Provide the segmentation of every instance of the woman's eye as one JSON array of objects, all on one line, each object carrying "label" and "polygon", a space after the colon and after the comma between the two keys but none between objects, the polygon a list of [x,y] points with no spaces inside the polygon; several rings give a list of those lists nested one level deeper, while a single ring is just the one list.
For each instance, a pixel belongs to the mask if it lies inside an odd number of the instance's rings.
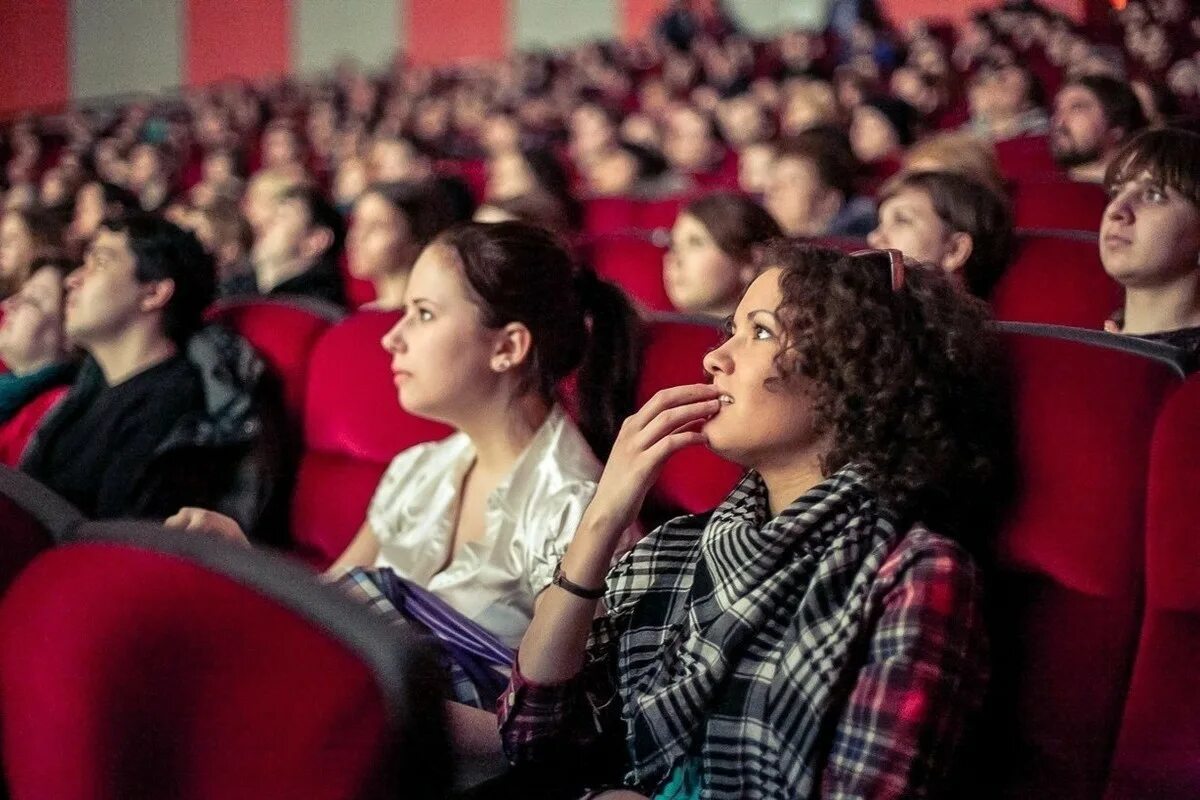
[{"label": "woman's eye", "polygon": [[425,309],[418,309],[417,312],[418,319],[423,322],[427,322],[433,320],[433,314],[429,310]]},{"label": "woman's eye", "polygon": [[753,325],[753,338],[757,340],[767,340],[773,338],[773,333],[768,329],[761,325]]},{"label": "woman's eye", "polygon": [[1166,199],[1166,195],[1164,191],[1160,189],[1152,187],[1147,187],[1142,195],[1147,202],[1158,203],[1163,201]]}]

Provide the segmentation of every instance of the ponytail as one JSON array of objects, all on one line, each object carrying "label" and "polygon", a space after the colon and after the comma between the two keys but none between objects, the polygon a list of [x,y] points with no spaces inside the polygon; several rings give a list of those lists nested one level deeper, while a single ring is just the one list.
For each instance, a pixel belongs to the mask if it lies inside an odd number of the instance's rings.
[{"label": "ponytail", "polygon": [[577,375],[579,423],[582,432],[595,453],[603,461],[607,459],[623,420],[634,411],[641,355],[641,325],[639,317],[624,293],[614,285],[599,279],[591,269],[580,269],[576,275],[575,284],[588,318],[589,328],[586,347]]}]

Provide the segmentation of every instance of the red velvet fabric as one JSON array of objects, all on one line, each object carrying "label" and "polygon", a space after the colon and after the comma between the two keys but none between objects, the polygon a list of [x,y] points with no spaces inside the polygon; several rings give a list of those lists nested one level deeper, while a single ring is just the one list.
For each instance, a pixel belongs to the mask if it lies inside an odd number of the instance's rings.
[{"label": "red velvet fabric", "polygon": [[1020,228],[1065,230],[1098,232],[1108,197],[1100,185],[1070,181],[1062,178],[1020,179],[1013,183],[1011,189],[1015,225]]},{"label": "red velvet fabric", "polygon": [[54,546],[53,538],[41,523],[11,498],[0,494],[0,560],[0,598],[4,595],[13,581],[37,555]]},{"label": "red velvet fabric", "polygon": [[327,331],[314,348],[310,362],[304,426],[305,445],[292,506],[292,532],[301,556],[318,567],[326,567],[342,552],[364,520],[367,503],[385,467],[398,452],[416,444],[443,438],[453,432],[446,426],[409,415],[399,405],[388,356],[379,342],[400,317],[398,312],[359,311]]},{"label": "red velvet fabric", "polygon": [[1134,800],[1147,797],[1176,800],[1200,797],[1200,543],[1196,509],[1196,491],[1200,484],[1200,377],[1197,373],[1168,402],[1158,420],[1152,447],[1148,492],[1146,551],[1146,612],[1108,792],[1107,800]]},{"label": "red velvet fabric", "polygon": [[1167,365],[1132,353],[1039,336],[1008,334],[1005,340],[1013,363],[1020,491],[998,542],[999,576],[994,607],[999,615],[995,647],[997,711],[990,750],[996,771],[984,783],[1000,785],[1004,797],[1096,798],[1102,792],[1132,665],[1141,610],[1146,482],[1152,429],[1158,408],[1180,380]]},{"label": "red velvet fabric", "polygon": [[342,277],[346,299],[351,308],[356,309],[375,301],[377,297],[375,286],[369,281],[350,274],[347,255],[344,251],[339,258],[338,266]]},{"label": "red velvet fabric", "polygon": [[369,668],[352,651],[311,623],[254,590],[176,557],[109,543],[65,546],[46,553],[20,576],[0,609],[0,701],[4,765],[13,797],[25,800],[119,800],[168,796],[182,800],[243,797],[382,798],[376,771],[388,729],[382,694]]},{"label": "red velvet fabric", "polygon": [[637,227],[637,202],[629,198],[621,197],[604,197],[587,200],[584,204],[584,232],[593,235],[606,234],[627,231]]},{"label": "red velvet fabric", "polygon": [[313,348],[331,324],[329,319],[299,305],[293,305],[284,301],[262,300],[217,305],[209,313],[209,319],[223,324],[235,331],[248,341],[266,361],[280,381],[286,412],[294,430],[299,430],[307,388],[309,361]]},{"label": "red velvet fabric", "polygon": [[997,320],[1066,325],[1100,330],[1111,314],[1123,305],[1123,289],[1107,275],[1100,261],[1097,241],[1092,239],[1050,235],[1024,234],[1019,236],[1017,254],[993,292],[992,304]]},{"label": "red velvet fabric", "polygon": [[6,422],[0,425],[0,463],[14,467],[18,464],[33,434],[43,419],[67,393],[69,386],[59,386],[46,391],[29,402]]},{"label": "red velvet fabric", "polygon": [[994,147],[1001,171],[1004,176],[1011,179],[1031,177],[1050,177],[1062,174],[1052,156],[1047,135],[1030,135],[997,142]]},{"label": "red velvet fabric", "polygon": [[591,245],[591,261],[598,275],[620,286],[635,303],[650,311],[676,311],[666,293],[663,280],[663,262],[665,250],[642,237],[634,234],[616,234],[595,239]]},{"label": "red velvet fabric", "polygon": [[[722,501],[743,473],[741,468],[723,459],[704,447],[691,447],[680,451],[668,459],[648,501],[648,518],[652,522],[680,513],[697,513],[710,510]],[[701,362],[704,355],[720,343],[721,333],[716,326],[678,321],[656,321],[647,325],[642,371],[637,396],[639,406],[649,400],[652,395],[663,388],[708,381]]]}]

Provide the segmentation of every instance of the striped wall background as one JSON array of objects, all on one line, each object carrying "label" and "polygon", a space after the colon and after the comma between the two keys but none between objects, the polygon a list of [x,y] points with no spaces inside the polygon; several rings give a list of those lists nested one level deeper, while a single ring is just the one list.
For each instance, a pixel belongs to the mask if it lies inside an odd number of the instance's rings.
[{"label": "striped wall background", "polygon": [[[326,70],[347,53],[369,66],[384,65],[399,46],[414,63],[437,64],[468,58],[497,58],[512,50],[559,46],[590,39],[640,36],[649,28],[668,0],[0,0],[0,114],[26,109],[51,108],[70,100],[208,84],[232,76],[253,79]],[[820,24],[830,0],[727,0],[726,5],[750,30],[765,32],[782,26]],[[893,19],[900,23],[916,14],[962,20],[972,8],[995,5],[996,0],[883,0]],[[1053,0],[1051,4],[1080,15],[1087,0]]]}]

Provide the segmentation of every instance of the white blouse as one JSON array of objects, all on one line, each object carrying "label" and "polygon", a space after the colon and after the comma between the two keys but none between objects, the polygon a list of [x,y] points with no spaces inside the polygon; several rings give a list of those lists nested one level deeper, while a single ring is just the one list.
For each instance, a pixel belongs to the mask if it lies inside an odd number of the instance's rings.
[{"label": "white blouse", "polygon": [[593,495],[602,467],[578,429],[558,405],[554,407],[511,471],[487,498],[484,535],[477,541],[465,544],[443,571],[452,547],[458,500],[463,480],[476,455],[468,436],[460,432],[438,442],[419,445],[402,452],[391,462],[369,506],[367,519],[381,546],[375,567],[390,567],[399,575],[421,585],[515,649],[532,619],[534,599],[546,588]]}]

